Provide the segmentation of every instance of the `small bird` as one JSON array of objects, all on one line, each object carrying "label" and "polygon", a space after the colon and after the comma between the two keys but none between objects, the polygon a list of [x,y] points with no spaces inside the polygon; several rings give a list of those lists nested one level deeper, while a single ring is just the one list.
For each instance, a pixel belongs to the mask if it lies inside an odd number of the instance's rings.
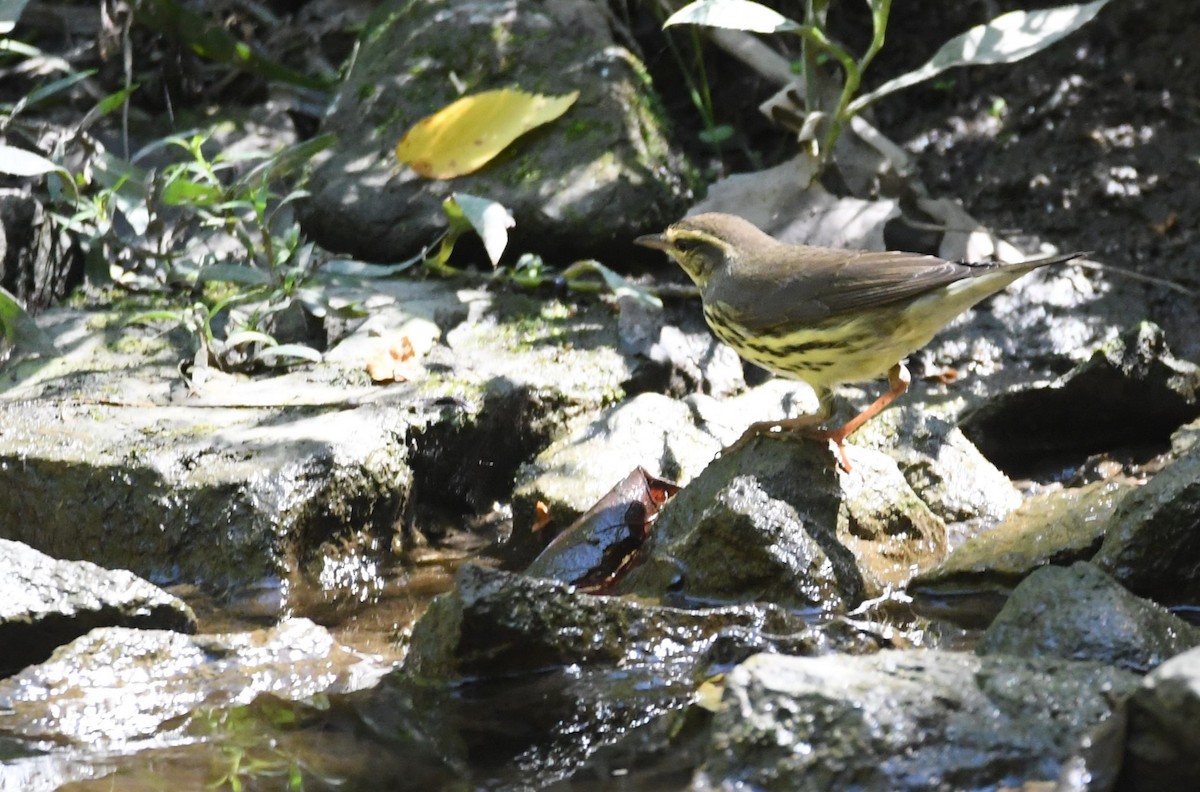
[{"label": "small bird", "polygon": [[[738,448],[755,436],[787,430],[836,444],[845,471],[851,469],[843,444],[847,437],[906,391],[912,379],[902,360],[920,348],[960,313],[1038,267],[1074,260],[1083,253],[1059,255],[1018,263],[958,263],[916,253],[861,251],[781,243],[740,217],[719,212],[690,216],[668,227],[663,233],[637,237],[634,243],[667,252],[700,288],[705,318],[713,333],[745,359],[782,376],[807,382],[819,396],[819,411],[789,419],[754,423],[730,449]],[[839,384],[871,380],[887,374],[890,389],[848,422],[835,429],[815,429],[833,416],[832,387]]]}]

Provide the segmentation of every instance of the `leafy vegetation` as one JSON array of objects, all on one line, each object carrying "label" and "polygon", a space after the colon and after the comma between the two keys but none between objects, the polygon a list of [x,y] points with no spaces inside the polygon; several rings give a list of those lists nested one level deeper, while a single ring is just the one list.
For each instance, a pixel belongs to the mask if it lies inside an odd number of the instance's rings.
[{"label": "leafy vegetation", "polygon": [[[359,306],[329,296],[328,285],[396,275],[417,266],[435,277],[463,277],[450,261],[463,234],[478,233],[494,269],[507,246],[512,217],[505,207],[483,198],[458,193],[445,202],[447,230],[414,258],[387,266],[329,258],[304,239],[292,208],[307,195],[303,187],[306,165],[336,141],[327,134],[274,150],[238,150],[234,125],[223,121],[160,137],[132,152],[120,156],[91,134],[93,126],[117,112],[127,115],[139,88],[127,68],[124,87],[99,99],[71,127],[58,132],[47,146],[44,129],[22,120],[31,108],[77,99],[81,86],[97,94],[97,69],[76,71],[67,61],[49,57],[31,45],[4,39],[0,45],[14,59],[50,61],[60,75],[0,111],[0,131],[26,145],[0,145],[0,173],[23,178],[43,178],[55,221],[79,242],[86,257],[88,281],[155,298],[153,309],[139,312],[129,322],[178,325],[194,339],[196,365],[235,370],[318,361],[320,344],[294,332],[312,318],[359,315]],[[312,78],[283,66],[232,35],[221,26],[170,0],[143,0],[136,4],[137,23],[169,37],[194,54],[227,67],[311,91],[329,87],[332,75]],[[490,279],[527,289],[559,284],[577,292],[610,288],[637,291],[618,275],[597,262],[580,262],[560,272],[527,254],[513,265],[496,269]],[[524,128],[549,121],[568,108],[575,96],[557,98],[520,96],[541,104],[523,113]],[[9,347],[22,342],[5,317],[26,317],[14,295],[0,294],[0,317]],[[0,33],[11,31],[24,8],[18,3],[0,23]]]},{"label": "leafy vegetation", "polygon": [[[857,57],[834,40],[828,32],[827,17],[832,0],[806,0],[804,21],[798,22],[752,0],[696,0],[667,18],[664,27],[686,24],[760,33],[791,33],[801,38],[801,78],[805,115],[799,130],[801,141],[807,145],[819,172],[828,161],[840,135],[853,118],[882,97],[927,80],[958,66],[1012,63],[1033,54],[1059,40],[1091,20],[1109,0],[1027,12],[1009,12],[947,41],[925,65],[861,94],[863,74],[884,45],[891,8],[891,0],[866,0],[872,19],[872,38],[867,50]],[[827,61],[837,64],[841,75],[833,76],[825,66]]]}]

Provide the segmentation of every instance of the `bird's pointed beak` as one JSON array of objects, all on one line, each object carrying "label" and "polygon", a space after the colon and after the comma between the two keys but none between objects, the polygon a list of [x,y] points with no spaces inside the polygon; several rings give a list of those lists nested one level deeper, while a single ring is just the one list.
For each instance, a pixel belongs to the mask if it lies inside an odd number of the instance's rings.
[{"label": "bird's pointed beak", "polygon": [[672,248],[671,244],[660,234],[651,234],[649,235],[643,235],[638,237],[633,240],[635,244],[646,247],[661,250],[668,253]]}]

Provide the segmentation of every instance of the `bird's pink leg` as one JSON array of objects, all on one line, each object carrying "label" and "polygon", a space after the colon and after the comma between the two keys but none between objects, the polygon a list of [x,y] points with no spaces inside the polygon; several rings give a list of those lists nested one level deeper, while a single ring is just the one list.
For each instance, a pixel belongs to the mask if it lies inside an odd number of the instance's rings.
[{"label": "bird's pink leg", "polygon": [[869,406],[837,429],[816,431],[811,433],[816,438],[834,442],[840,455],[843,468],[850,473],[851,467],[846,454],[844,444],[846,438],[889,405],[893,401],[906,392],[911,382],[911,376],[905,365],[901,362],[892,367],[888,373],[889,390],[878,398]]}]

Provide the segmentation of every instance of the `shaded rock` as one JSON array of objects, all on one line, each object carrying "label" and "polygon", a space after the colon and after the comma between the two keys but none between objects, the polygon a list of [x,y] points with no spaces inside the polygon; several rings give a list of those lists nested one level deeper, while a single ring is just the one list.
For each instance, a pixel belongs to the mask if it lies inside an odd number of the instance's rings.
[{"label": "shaded rock", "polygon": [[1168,350],[1161,329],[1150,323],[1142,323],[1112,342],[1105,344],[1087,361],[1049,385],[1003,395],[965,416],[960,424],[965,434],[991,459],[1004,469],[1027,465],[1046,456],[1067,453],[1085,455],[1124,446],[1164,442],[1177,427],[1200,414],[1200,370],[1194,364],[1174,358]]},{"label": "shaded rock", "polygon": [[1193,447],[1200,443],[1200,419],[1180,427],[1172,436],[1172,453],[1177,457],[1182,456]]},{"label": "shaded rock", "polygon": [[45,660],[56,647],[69,642],[97,627],[110,626],[195,632],[196,617],[185,603],[125,570],[107,570],[88,562],[56,560],[21,543],[0,539],[0,648],[0,675],[8,675],[26,666]]},{"label": "shaded rock", "polygon": [[1127,700],[1128,720],[1124,760],[1116,788],[1122,792],[1196,789],[1200,784],[1200,732],[1195,728],[1200,719],[1200,649],[1193,649],[1166,662],[1150,673]]},{"label": "shaded rock", "polygon": [[970,626],[985,627],[999,612],[1012,589],[1031,572],[1048,564],[1066,565],[1091,558],[1099,549],[1111,516],[1132,487],[1116,482],[1097,482],[1080,488],[1056,490],[1032,496],[997,526],[965,541],[935,567],[919,574],[911,582],[908,589],[922,612]]},{"label": "shaded rock", "polygon": [[981,654],[1009,654],[1023,657],[1048,656],[1074,660],[1094,660],[1138,673],[1146,673],[1170,658],[1200,644],[1200,630],[1159,606],[1131,594],[1092,564],[1079,562],[1068,568],[1048,566],[1034,572],[1015,588],[1004,607],[985,633],[976,650]]},{"label": "shaded rock", "polygon": [[1086,730],[1112,715],[1114,698],[1135,688],[1137,676],[1098,664],[1039,658],[979,657],[969,654],[915,650],[881,652],[871,656],[801,658],[772,655],[755,655],[728,675],[723,709],[715,716],[708,758],[693,788],[751,788],[769,790],[878,790],[882,792],[989,789],[1057,779],[1061,766]]},{"label": "shaded rock", "polygon": [[1150,481],[1124,498],[1110,520],[1104,543],[1092,561],[1135,593],[1168,605],[1200,603],[1200,567],[1196,564],[1200,556],[1200,445],[1192,445],[1182,456],[1155,475]]},{"label": "shaded rock", "polygon": [[[337,133],[340,143],[314,171],[303,219],[306,231],[325,247],[375,261],[397,261],[432,243],[446,225],[441,202],[454,191],[484,196],[510,207],[516,220],[509,248],[555,254],[599,256],[614,249],[629,256],[628,241],[639,233],[659,229],[682,214],[691,196],[689,167],[667,142],[644,66],[630,52],[617,45],[602,6],[588,0],[488,0],[451,4],[394,1],[376,11],[351,70],[323,121],[322,130]],[[446,181],[425,180],[405,166],[397,173],[392,149],[412,125],[459,98],[451,72],[475,92],[504,86],[557,95],[579,90],[579,99],[562,118],[525,136],[480,171]]]},{"label": "shaded rock", "polygon": [[934,565],[945,553],[945,527],[905,483],[893,461],[879,451],[850,447],[852,474],[836,469],[833,455],[819,443],[793,439],[759,438],[733,454],[721,457],[664,507],[644,551],[644,560],[615,587],[620,592],[655,597],[671,596],[693,601],[765,601],[796,608],[844,609],[906,583],[915,571]]},{"label": "shaded rock", "polygon": [[594,668],[651,665],[660,676],[689,679],[712,664],[735,662],[757,651],[774,650],[808,654],[832,651],[871,651],[880,643],[843,621],[816,628],[783,609],[771,606],[744,606],[688,610],[644,604],[626,599],[581,594],[566,584],[467,565],[459,570],[456,590],[437,597],[414,627],[403,671],[420,678],[449,679],[464,677],[494,678],[512,674],[524,674],[576,664]]},{"label": "shaded rock", "polygon": [[[369,734],[375,749],[366,767],[401,765],[397,783],[382,783],[374,773],[361,775],[365,783],[349,788],[415,790],[454,789],[528,790],[533,786],[543,788],[576,772],[602,790],[609,787],[617,774],[612,770],[654,761],[650,751],[677,752],[679,742],[703,740],[706,718],[689,716],[685,709],[694,697],[695,681],[658,673],[652,664],[619,668],[574,666],[506,676],[456,680],[451,684],[433,684],[396,672],[373,689],[341,698],[358,717],[349,727],[334,720],[319,731],[323,737],[333,729],[351,734],[356,744]],[[439,771],[440,782],[413,781],[412,772]],[[684,771],[680,782],[666,788],[681,789],[690,774]]]},{"label": "shaded rock", "polygon": [[509,499],[518,467],[563,430],[572,418],[593,413],[619,399],[621,384],[630,375],[630,362],[616,350],[616,337],[609,308],[599,303],[575,305],[522,294],[463,290],[456,293],[467,313],[445,333],[445,344],[433,347],[425,361],[428,374],[421,387],[433,414],[430,420],[415,416],[416,429],[410,463],[414,472],[415,496],[423,502],[463,511],[487,511],[494,501]]},{"label": "shaded rock", "polygon": [[24,738],[110,749],[148,738],[161,738],[169,723],[201,707],[222,708],[248,704],[259,694],[270,693],[288,699],[303,699],[318,693],[357,690],[374,684],[389,670],[384,664],[337,644],[326,630],[305,619],[290,619],[272,628],[249,633],[191,636],[173,632],[115,627],[97,629],[59,649],[46,661],[0,683],[0,729]]}]

